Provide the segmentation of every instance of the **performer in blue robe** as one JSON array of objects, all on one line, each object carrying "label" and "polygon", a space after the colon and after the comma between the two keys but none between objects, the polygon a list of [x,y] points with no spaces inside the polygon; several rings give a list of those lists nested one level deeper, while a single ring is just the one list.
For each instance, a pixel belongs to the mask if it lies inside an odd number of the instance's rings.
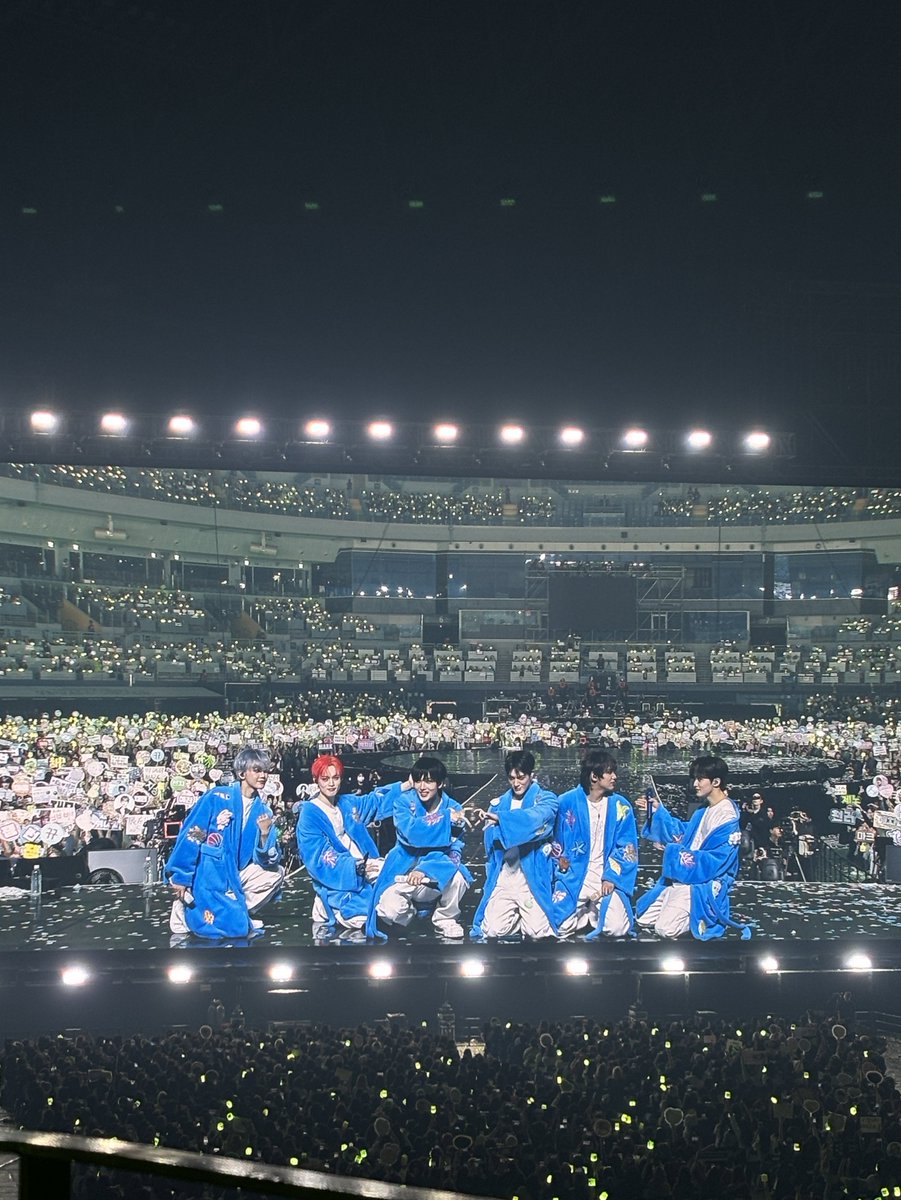
[{"label": "performer in blue robe", "polygon": [[580,785],[559,796],[552,847],[554,912],[557,931],[563,936],[590,929],[589,939],[600,935],[627,936],[632,930],[634,918],[631,903],[638,867],[637,830],[632,806],[624,796],[615,792],[617,762],[604,750],[588,750],[582,761]]},{"label": "performer in blue robe", "polygon": [[274,815],[258,793],[272,767],[269,755],[247,746],[235,756],[233,768],[236,778],[233,784],[213,788],[200,797],[188,813],[165,867],[165,876],[176,893],[170,917],[170,930],[177,935],[191,933],[204,938],[244,938],[263,925],[250,915],[278,893],[284,879]]},{"label": "performer in blue robe", "polygon": [[332,755],[320,755],[312,764],[311,771],[319,793],[303,803],[297,825],[297,840],[299,854],[311,878],[316,896],[312,913],[314,925],[361,930],[365,927],[372,907],[374,884],[383,864],[376,845],[367,827],[370,822],[390,813],[391,806],[377,791],[361,796],[339,794],[344,769],[340,759]]},{"label": "performer in blue robe", "polygon": [[441,760],[429,756],[418,759],[412,766],[409,779],[379,790],[383,803],[390,803],[398,842],[388,854],[376,885],[368,931],[374,934],[376,916],[387,923],[406,926],[414,916],[430,916],[437,932],[448,938],[463,938],[464,930],[458,919],[461,899],[473,878],[462,861],[463,841],[459,835],[467,821],[461,806],[443,790],[448,771]]},{"label": "performer in blue robe", "polygon": [[552,894],[551,839],[557,807],[557,795],[541,787],[534,777],[535,761],[530,751],[517,750],[505,757],[505,768],[510,787],[503,795],[492,800],[488,810],[478,813],[484,825],[484,844],[486,856],[486,880],[482,900],[475,915],[471,934],[474,938],[510,936],[516,934],[537,938],[555,936],[556,930]]},{"label": "performer in blue robe", "polygon": [[738,872],[741,836],[739,809],[725,791],[728,780],[728,765],[718,756],[705,756],[692,761],[690,772],[696,796],[706,805],[697,810],[688,822],[681,821],[652,799],[648,799],[648,821],[640,836],[663,846],[664,850],[660,877],[652,889],[641,897],[635,906],[639,925],[667,938],[679,937],[689,930],[699,940],[710,940],[722,937],[730,927],[740,930],[743,938],[751,937],[750,927],[732,920],[730,908],[730,892]]}]

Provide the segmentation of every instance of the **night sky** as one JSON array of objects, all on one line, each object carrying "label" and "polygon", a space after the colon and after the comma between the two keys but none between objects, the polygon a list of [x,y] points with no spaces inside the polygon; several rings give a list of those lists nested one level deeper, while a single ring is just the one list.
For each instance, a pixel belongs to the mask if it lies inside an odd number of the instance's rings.
[{"label": "night sky", "polygon": [[404,0],[230,0],[148,3],[143,0],[7,0],[0,10],[0,154],[0,401],[6,407],[47,399],[88,409],[113,403],[164,412],[175,406],[347,415],[579,418],[601,425],[634,419],[727,425],[756,418],[815,436],[835,455],[884,454],[901,387],[901,141],[898,134],[901,6],[888,2],[645,3]]}]

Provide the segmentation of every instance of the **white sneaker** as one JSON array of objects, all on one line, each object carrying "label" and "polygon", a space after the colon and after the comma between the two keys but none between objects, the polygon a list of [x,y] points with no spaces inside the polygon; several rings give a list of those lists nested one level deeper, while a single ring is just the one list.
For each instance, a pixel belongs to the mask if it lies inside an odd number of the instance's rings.
[{"label": "white sneaker", "polygon": [[433,922],[436,931],[442,936],[449,939],[462,939],[465,935],[465,931],[463,927],[458,921],[448,920],[440,923]]}]

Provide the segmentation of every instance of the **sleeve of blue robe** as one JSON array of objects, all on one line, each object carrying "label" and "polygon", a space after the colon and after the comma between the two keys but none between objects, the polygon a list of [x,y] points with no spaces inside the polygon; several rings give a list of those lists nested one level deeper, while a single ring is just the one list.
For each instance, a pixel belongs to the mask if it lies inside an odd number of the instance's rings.
[{"label": "sleeve of blue robe", "polygon": [[[243,827],[239,855],[239,865],[241,870],[252,862],[261,867],[270,869],[279,865],[282,855],[272,811],[260,797],[255,797],[246,822]],[[257,820],[262,815],[269,816],[273,821],[268,834],[261,844]]]},{"label": "sleeve of blue robe", "polygon": [[307,870],[313,880],[333,892],[362,892],[370,886],[365,879],[357,870],[357,860],[339,840],[329,819],[316,805],[308,801],[303,805],[297,827],[298,848]]},{"label": "sleeve of blue robe", "polygon": [[605,835],[605,862],[603,872],[603,879],[614,884],[617,889],[629,896],[634,892],[638,866],[637,833],[634,811],[630,803],[620,794],[614,793],[609,797]]},{"label": "sleeve of blue robe", "polygon": [[739,841],[732,836],[740,832],[737,821],[721,825],[706,839],[702,849],[692,850],[683,845],[672,843],[665,846],[661,874],[674,882],[689,884],[699,884],[726,877],[734,877],[737,873],[739,849]]},{"label": "sleeve of blue robe", "polygon": [[[498,818],[497,831],[501,845],[506,849],[525,847],[532,843],[543,843],[549,839],[553,831],[559,798],[553,793],[534,785],[538,789],[533,801],[513,810],[508,804],[493,806],[489,811]],[[488,832],[486,828],[486,849],[489,845]]]},{"label": "sleeve of blue robe", "polygon": [[641,832],[642,838],[664,845],[674,842],[678,843],[687,840],[686,835],[692,822],[684,822],[673,816],[662,804],[657,806],[653,814],[648,820]]},{"label": "sleeve of blue robe", "polygon": [[225,808],[234,811],[234,800],[228,788],[214,788],[202,795],[187,813],[174,846],[165,864],[164,874],[168,882],[181,886],[190,887],[193,882],[202,846],[210,833],[218,831],[217,816]]}]

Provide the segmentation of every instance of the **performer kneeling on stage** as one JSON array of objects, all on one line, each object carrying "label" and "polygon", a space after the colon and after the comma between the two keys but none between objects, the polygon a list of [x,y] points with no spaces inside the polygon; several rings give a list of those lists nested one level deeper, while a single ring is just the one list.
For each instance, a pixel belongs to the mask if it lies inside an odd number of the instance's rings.
[{"label": "performer kneeling on stage", "polygon": [[340,758],[325,753],[316,758],[310,768],[318,793],[303,803],[297,823],[298,850],[312,881],[316,895],[312,915],[314,925],[359,930],[365,927],[372,907],[373,883],[378,876],[384,862],[367,827],[370,822],[391,811],[377,791],[364,795],[339,795],[344,768]]},{"label": "performer kneeling on stage", "polygon": [[559,796],[552,851],[554,868],[553,899],[558,933],[563,936],[591,929],[590,938],[603,934],[622,938],[631,932],[634,920],[630,898],[634,890],[638,864],[637,832],[632,804],[615,790],[617,764],[610,754],[601,750],[588,750],[583,759],[579,786]]},{"label": "performer kneeling on stage", "polygon": [[175,934],[191,933],[204,938],[241,938],[262,927],[262,922],[250,916],[280,890],[284,877],[273,812],[259,795],[273,766],[266,752],[247,746],[237,753],[232,765],[236,779],[231,785],[214,787],[199,798],[186,817],[165,867],[165,876],[176,894],[170,917],[170,930]]},{"label": "performer kneeling on stage", "polygon": [[640,836],[663,846],[664,852],[660,878],[652,889],[641,897],[636,905],[638,924],[662,937],[676,938],[690,930],[697,939],[706,940],[722,937],[729,927],[741,930],[743,939],[751,936],[751,929],[732,920],[730,913],[730,892],[738,872],[741,835],[739,809],[724,790],[728,782],[728,765],[718,756],[706,756],[695,759],[689,767],[696,797],[704,803],[686,823],[678,819],[653,797],[648,798],[648,821]]},{"label": "performer kneeling on stage", "polygon": [[386,856],[385,864],[376,886],[370,932],[374,932],[376,916],[387,923],[405,926],[416,916],[430,916],[436,931],[447,938],[463,938],[464,930],[458,919],[461,899],[472,880],[471,874],[462,862],[463,843],[459,834],[466,822],[462,807],[444,791],[447,775],[446,765],[435,757],[422,757],[413,764],[408,780],[377,789],[385,802],[390,802],[398,842]]},{"label": "performer kneeling on stage", "polygon": [[533,938],[551,937],[556,934],[551,887],[551,838],[557,807],[557,795],[541,787],[534,777],[535,761],[530,751],[517,750],[505,757],[505,768],[510,787],[504,794],[491,801],[489,809],[478,814],[484,825],[484,843],[486,855],[486,879],[482,901],[475,915],[471,937],[506,937],[518,934]]}]

